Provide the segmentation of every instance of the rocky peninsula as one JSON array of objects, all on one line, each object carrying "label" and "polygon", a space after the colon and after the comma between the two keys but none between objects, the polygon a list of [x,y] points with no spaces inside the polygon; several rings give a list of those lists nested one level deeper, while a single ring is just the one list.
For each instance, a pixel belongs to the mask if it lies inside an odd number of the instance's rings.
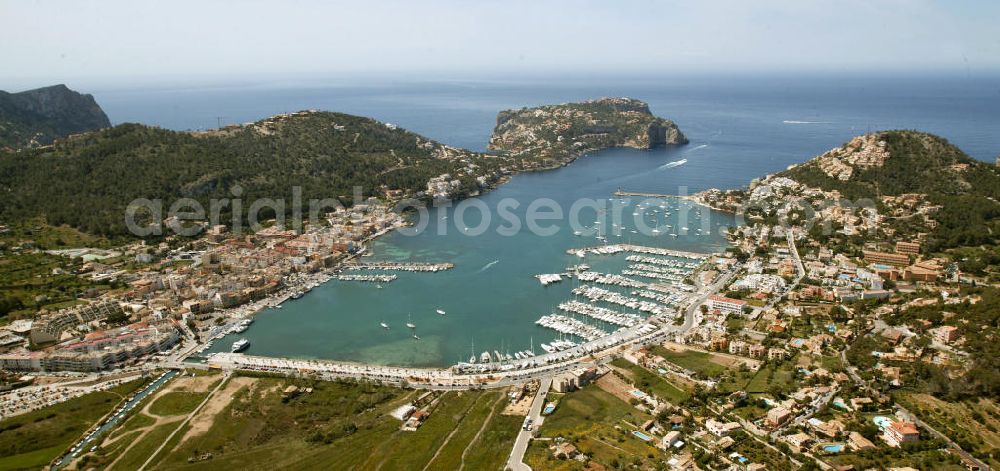
[{"label": "rocky peninsula", "polygon": [[612,147],[628,147],[640,149],[647,149],[663,145],[681,145],[689,142],[673,121],[652,115],[646,102],[630,98],[605,98],[588,101],[502,111],[498,114],[496,125],[487,148],[504,155],[527,160],[522,165],[527,169],[540,169],[566,165],[582,154]]}]

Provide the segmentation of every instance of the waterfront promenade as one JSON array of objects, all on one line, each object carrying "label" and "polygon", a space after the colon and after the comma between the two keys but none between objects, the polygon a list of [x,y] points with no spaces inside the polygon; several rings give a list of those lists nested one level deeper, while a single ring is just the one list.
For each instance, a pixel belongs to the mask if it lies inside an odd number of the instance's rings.
[{"label": "waterfront promenade", "polygon": [[651,324],[645,323],[639,326],[617,332],[601,339],[583,344],[566,351],[541,355],[522,361],[520,369],[515,363],[464,364],[445,368],[419,368],[383,366],[333,361],[266,357],[223,352],[214,354],[204,363],[192,363],[173,361],[162,363],[165,368],[205,368],[232,371],[238,370],[292,376],[310,376],[325,380],[341,380],[346,379],[376,382],[399,387],[439,390],[455,390],[500,388],[548,377],[575,369],[585,365],[605,362],[624,347],[637,344],[645,344],[662,337],[663,331]]}]

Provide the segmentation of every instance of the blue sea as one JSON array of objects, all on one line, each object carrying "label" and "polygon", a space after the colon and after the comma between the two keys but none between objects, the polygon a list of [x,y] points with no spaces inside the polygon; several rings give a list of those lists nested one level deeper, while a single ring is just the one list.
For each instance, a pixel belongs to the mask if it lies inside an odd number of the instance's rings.
[{"label": "blue sea", "polygon": [[[113,122],[140,122],[179,130],[211,128],[220,123],[244,123],[286,111],[321,109],[374,117],[454,146],[484,150],[499,110],[608,96],[628,96],[646,101],[654,114],[674,120],[691,141],[689,145],[644,151],[613,149],[582,157],[567,168],[518,176],[479,200],[492,209],[507,197],[522,203],[518,215],[536,198],[549,198],[565,208],[580,198],[606,199],[616,189],[670,194],[744,186],[753,178],[802,162],[865,132],[884,129],[916,129],[942,135],[974,158],[992,161],[1000,151],[1000,81],[993,79],[924,77],[838,78],[816,77],[581,78],[473,81],[370,81],[359,85],[341,81],[253,85],[93,91]],[[572,298],[569,281],[543,288],[533,275],[561,271],[580,260],[565,251],[599,242],[574,235],[564,220],[555,222],[560,232],[546,238],[524,228],[511,237],[494,231],[504,221],[492,220],[486,233],[473,237],[449,221],[443,234],[433,229],[412,237],[394,232],[372,244],[376,259],[454,262],[456,269],[436,274],[404,274],[384,287],[332,281],[278,310],[264,310],[244,336],[251,340],[250,354],[337,359],[399,365],[439,366],[452,364],[482,350],[517,351],[553,339],[554,333],[533,324],[539,316],[551,313],[559,302]],[[612,240],[703,252],[720,251],[727,245],[719,230],[736,223],[732,216],[702,208],[680,211],[689,202],[669,201],[673,214],[663,222],[704,230],[673,238],[624,235]],[[596,270],[616,272],[624,265],[623,259],[586,259]],[[404,326],[409,318],[417,326],[418,342]],[[477,212],[469,210],[465,225],[477,226]],[[232,335],[216,345],[214,351],[228,350]],[[389,323],[391,330],[380,329],[379,322]]]}]

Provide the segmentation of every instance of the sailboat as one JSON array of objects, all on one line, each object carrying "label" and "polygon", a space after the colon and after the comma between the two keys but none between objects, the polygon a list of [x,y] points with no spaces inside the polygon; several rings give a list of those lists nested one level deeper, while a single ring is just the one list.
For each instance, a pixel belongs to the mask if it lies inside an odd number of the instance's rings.
[{"label": "sailboat", "polygon": [[405,326],[411,329],[415,329],[416,326],[412,323],[411,317],[409,313],[408,316],[408,321]]}]

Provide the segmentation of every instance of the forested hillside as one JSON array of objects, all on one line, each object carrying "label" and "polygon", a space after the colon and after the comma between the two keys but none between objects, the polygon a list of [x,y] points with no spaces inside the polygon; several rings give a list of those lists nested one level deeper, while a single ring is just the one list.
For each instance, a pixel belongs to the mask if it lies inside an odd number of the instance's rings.
[{"label": "forested hillside", "polygon": [[304,205],[312,198],[349,197],[354,186],[360,186],[365,196],[383,194],[385,189],[398,189],[413,192],[424,190],[428,179],[448,172],[462,181],[464,191],[478,190],[477,177],[496,178],[501,158],[451,148],[375,120],[338,113],[306,112],[259,121],[255,124],[202,133],[178,132],[129,123],[62,141],[53,147],[0,155],[0,188],[5,202],[0,208],[0,221],[9,222],[42,216],[51,225],[67,224],[93,234],[119,235],[125,232],[124,217],[126,205],[136,198],[163,199],[166,207],[179,197],[193,197],[206,206],[211,198],[233,198],[232,188],[239,185],[243,201],[250,202],[258,198],[286,198],[289,213],[293,186],[301,187]]}]

